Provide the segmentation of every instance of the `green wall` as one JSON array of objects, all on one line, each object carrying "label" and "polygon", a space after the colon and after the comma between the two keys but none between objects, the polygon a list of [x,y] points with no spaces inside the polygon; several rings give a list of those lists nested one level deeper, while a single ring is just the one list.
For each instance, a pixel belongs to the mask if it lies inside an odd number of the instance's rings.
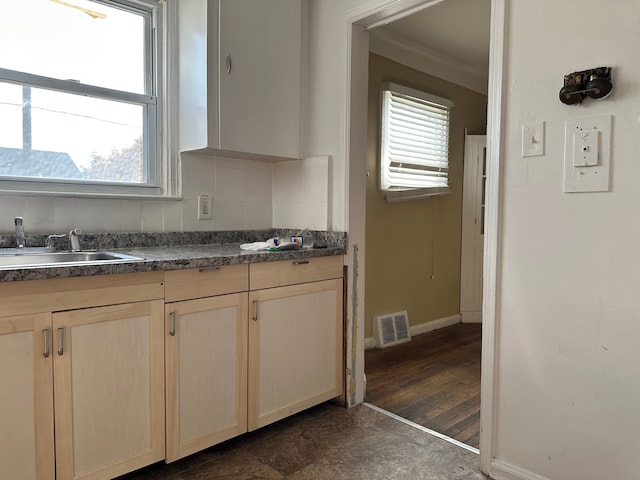
[{"label": "green wall", "polygon": [[[374,54],[369,55],[369,71],[367,178],[365,286],[365,338],[374,336],[373,324],[374,316],[406,309],[412,326],[459,313],[461,224],[462,208],[464,139],[466,128],[470,134],[485,134],[487,100],[486,96],[415,70]],[[378,186],[379,181],[380,86],[384,81],[401,84],[452,100],[455,104],[451,118],[450,147],[450,193],[446,195],[388,204]]]}]

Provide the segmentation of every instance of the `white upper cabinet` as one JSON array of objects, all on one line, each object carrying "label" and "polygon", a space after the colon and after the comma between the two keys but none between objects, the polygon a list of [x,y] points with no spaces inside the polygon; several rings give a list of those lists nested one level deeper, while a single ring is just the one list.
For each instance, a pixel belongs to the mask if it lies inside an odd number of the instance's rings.
[{"label": "white upper cabinet", "polygon": [[267,157],[300,158],[302,15],[302,0],[179,0],[179,31],[180,151],[204,151],[246,158]]}]

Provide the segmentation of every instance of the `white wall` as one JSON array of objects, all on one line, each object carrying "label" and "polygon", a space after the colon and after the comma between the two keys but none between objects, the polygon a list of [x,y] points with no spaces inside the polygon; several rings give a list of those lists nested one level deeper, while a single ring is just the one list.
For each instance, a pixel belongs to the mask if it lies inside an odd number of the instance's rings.
[{"label": "white wall", "polygon": [[[570,0],[509,1],[504,136],[502,223],[498,317],[498,393],[495,457],[553,480],[637,479],[640,468],[637,407],[640,403],[640,384],[637,370],[640,363],[640,281],[638,274],[640,251],[636,238],[640,233],[640,190],[637,184],[640,174],[637,141],[640,136],[638,79],[640,68],[635,47],[640,41],[640,0],[629,0],[606,3],[592,0],[577,2]],[[611,193],[562,194],[565,120],[613,114]],[[613,65],[614,92],[609,99],[585,101],[581,106],[565,106],[557,100],[564,73],[602,65]],[[520,159],[521,123],[531,121],[546,121],[546,156]]]},{"label": "white wall", "polygon": [[345,86],[341,74],[341,61],[344,49],[341,27],[343,2],[336,0],[309,1],[309,53],[307,57],[309,90],[305,105],[308,113],[303,130],[303,143],[306,156],[325,155],[332,155],[332,175],[330,180],[331,202],[329,214],[330,229],[345,231],[348,227],[345,207],[347,200],[344,142],[344,117],[348,109],[345,103],[344,94]]},{"label": "white wall", "polygon": [[[504,479],[566,480],[637,479],[640,468],[637,407],[640,403],[640,385],[637,372],[640,362],[640,280],[639,276],[640,196],[640,164],[636,142],[640,135],[640,90],[636,87],[640,74],[635,45],[640,44],[640,1],[558,0],[507,0],[505,83],[502,137],[504,145],[498,268],[496,418],[494,433],[494,476]],[[334,104],[348,78],[344,70],[344,51],[349,49],[343,24],[350,12],[394,4],[387,0],[326,0],[311,3],[311,59],[316,74],[311,94],[310,146],[335,153],[334,186],[344,161],[344,105]],[[565,120],[613,114],[611,193],[562,194]],[[562,105],[557,98],[565,73],[601,65],[612,65],[615,88],[612,97],[575,106]],[[546,156],[521,159],[521,124],[533,121],[546,121]],[[345,199],[341,189],[333,194],[334,210]],[[351,296],[348,309],[358,300]]]}]

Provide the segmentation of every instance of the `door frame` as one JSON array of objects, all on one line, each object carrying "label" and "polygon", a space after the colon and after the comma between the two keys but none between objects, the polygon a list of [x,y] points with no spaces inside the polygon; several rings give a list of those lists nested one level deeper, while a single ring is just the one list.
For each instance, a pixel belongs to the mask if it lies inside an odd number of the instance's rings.
[{"label": "door frame", "polygon": [[[364,395],[364,279],[366,184],[366,148],[368,29],[404,17],[445,0],[369,0],[345,11],[341,25],[345,48],[342,52],[340,96],[345,109],[340,116],[340,130],[344,132],[341,153],[345,159],[346,197],[348,201],[347,219],[349,236],[347,263],[351,268],[350,281],[347,287],[348,302],[347,309],[347,403],[352,406],[362,402]],[[498,325],[497,309],[498,299],[497,281],[498,275],[500,211],[501,160],[504,149],[502,127],[505,59],[507,0],[491,0],[490,52],[487,126],[487,203],[485,225],[485,250],[483,266],[483,319],[480,438],[480,467],[483,472],[489,474],[493,469],[495,449],[496,395],[496,349]]]}]

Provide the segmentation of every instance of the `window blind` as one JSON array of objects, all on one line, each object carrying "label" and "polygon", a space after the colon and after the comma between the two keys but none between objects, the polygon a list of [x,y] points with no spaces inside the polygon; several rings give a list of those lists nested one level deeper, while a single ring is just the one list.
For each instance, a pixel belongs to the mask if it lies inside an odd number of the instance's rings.
[{"label": "window blind", "polygon": [[433,189],[443,193],[448,191],[448,181],[449,163],[448,159],[449,141],[450,113],[453,103],[449,100],[396,84],[383,84],[382,94],[381,165],[380,187],[385,191],[403,191],[419,189]]}]

